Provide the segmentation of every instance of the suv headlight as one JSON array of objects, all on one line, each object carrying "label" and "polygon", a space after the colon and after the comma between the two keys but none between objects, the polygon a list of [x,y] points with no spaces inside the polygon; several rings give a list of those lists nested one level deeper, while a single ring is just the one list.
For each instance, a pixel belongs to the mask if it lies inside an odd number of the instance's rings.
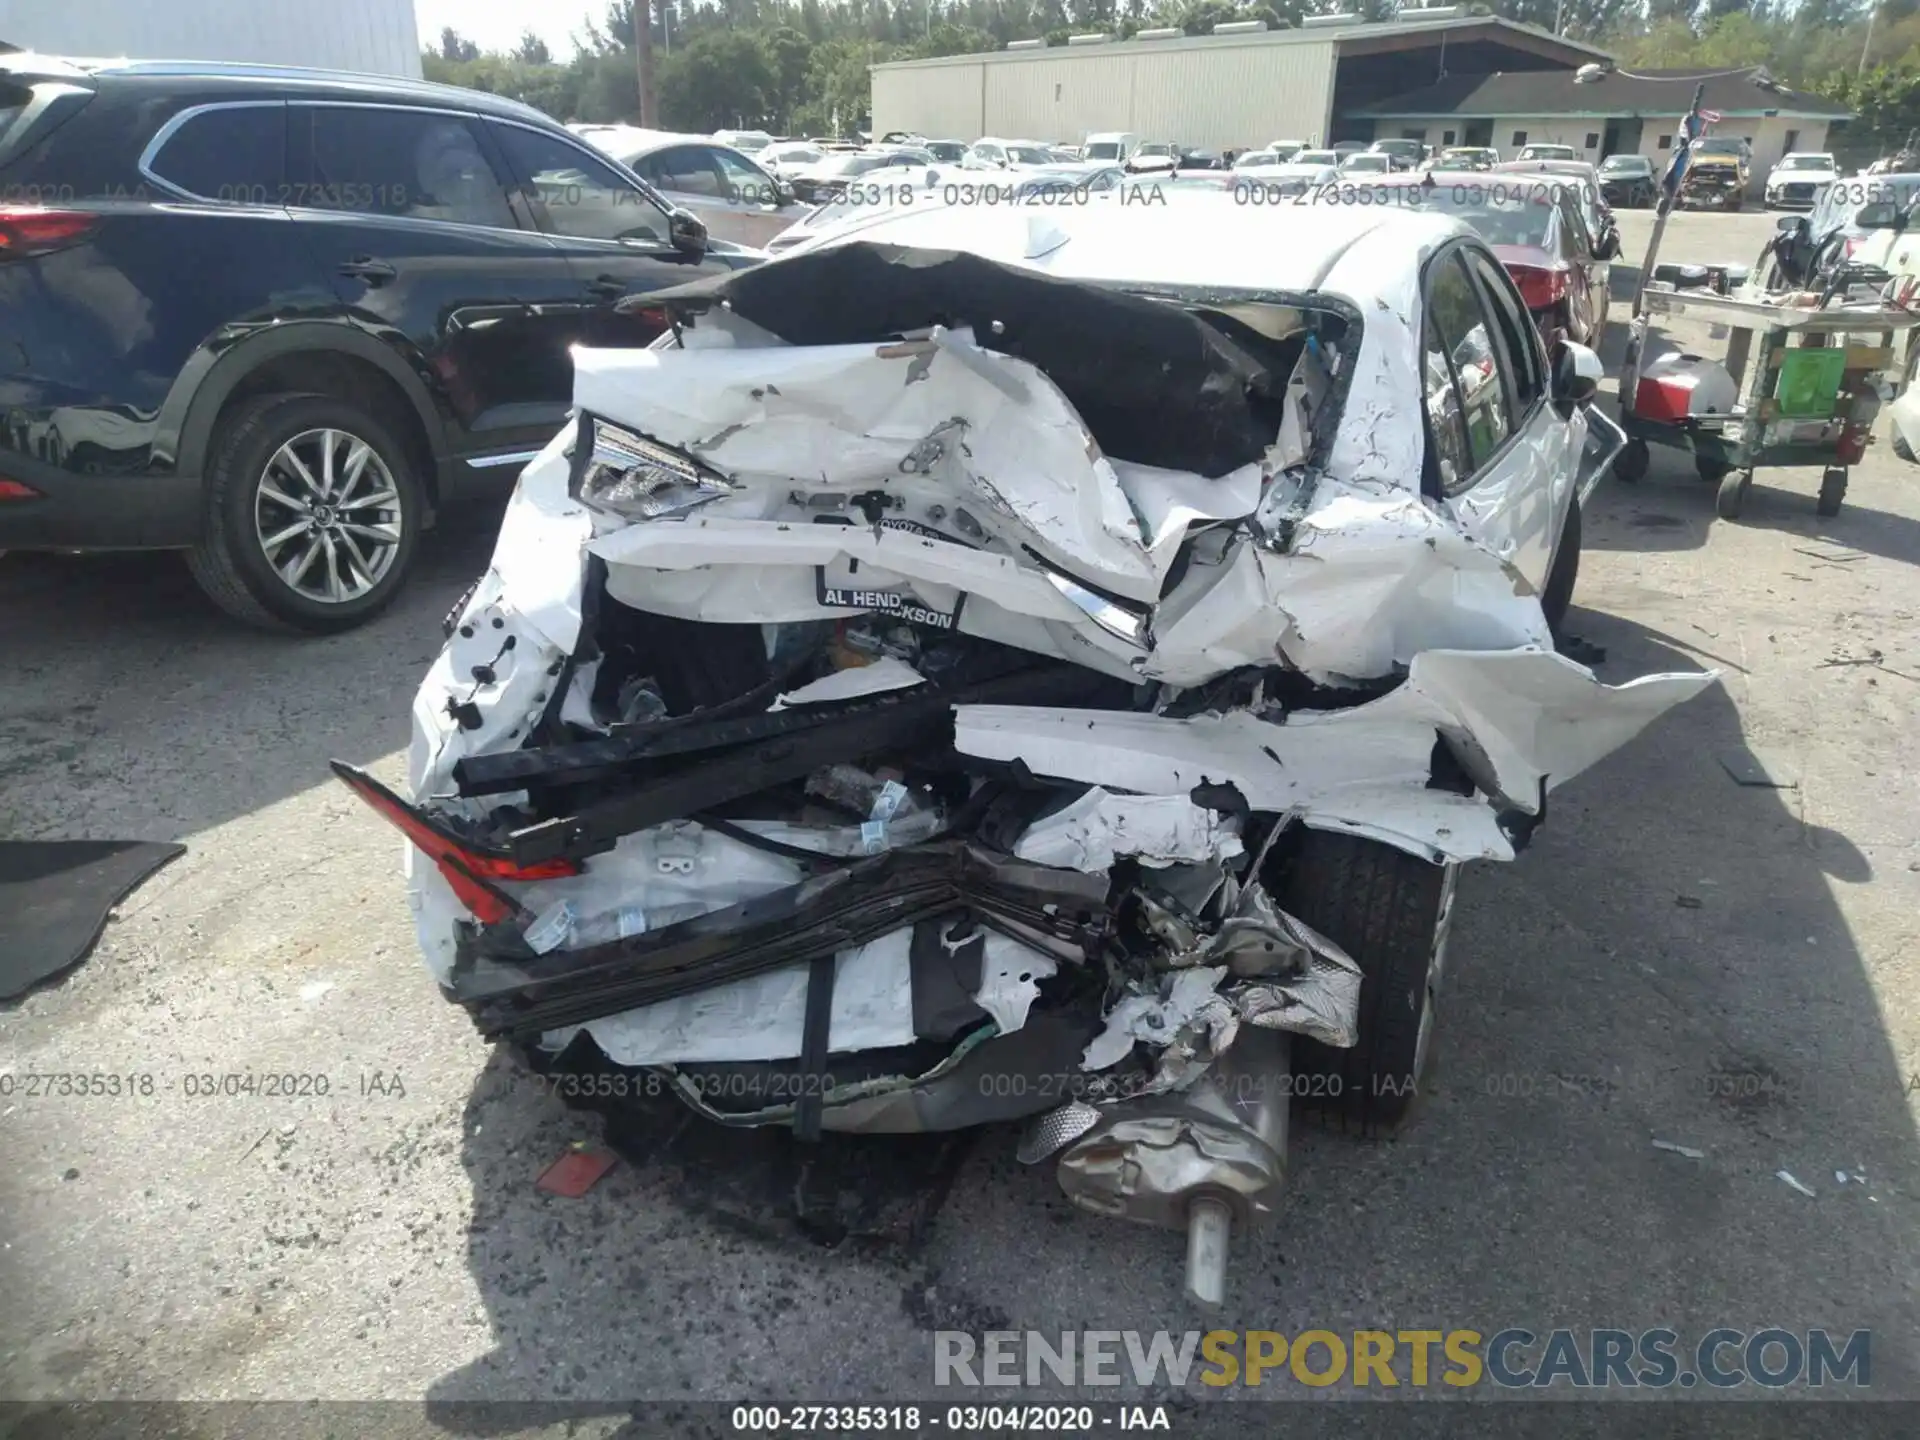
[{"label": "suv headlight", "polygon": [[593,509],[630,521],[650,520],[682,515],[700,506],[736,493],[736,487],[722,475],[687,455],[608,422],[588,417],[591,427],[591,449],[575,490],[575,498]]}]

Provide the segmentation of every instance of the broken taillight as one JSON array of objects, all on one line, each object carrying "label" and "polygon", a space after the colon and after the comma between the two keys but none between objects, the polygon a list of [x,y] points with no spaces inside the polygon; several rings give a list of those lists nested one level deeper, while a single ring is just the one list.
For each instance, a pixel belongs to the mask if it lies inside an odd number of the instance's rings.
[{"label": "broken taillight", "polygon": [[1508,265],[1509,271],[1530,311],[1552,307],[1565,297],[1569,288],[1569,271],[1563,267],[1541,267],[1521,265]]},{"label": "broken taillight", "polygon": [[521,882],[561,878],[581,873],[580,863],[563,858],[526,866],[517,864],[503,852],[482,847],[436,823],[365,772],[339,761],[330,762],[335,775],[379,814],[400,829],[415,846],[438,867],[461,902],[476,919],[486,924],[500,923],[522,913],[522,907],[493,881]]},{"label": "broken taillight", "polygon": [[51,209],[45,207],[0,204],[0,262],[37,257],[81,243],[98,223],[99,217],[89,212]]}]

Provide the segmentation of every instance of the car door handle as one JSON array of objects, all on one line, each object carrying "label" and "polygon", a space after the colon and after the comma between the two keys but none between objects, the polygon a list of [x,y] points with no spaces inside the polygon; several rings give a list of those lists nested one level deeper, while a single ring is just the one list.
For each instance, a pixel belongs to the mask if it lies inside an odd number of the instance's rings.
[{"label": "car door handle", "polygon": [[607,299],[617,298],[626,294],[630,288],[626,282],[614,276],[602,275],[587,284],[588,291],[596,297]]},{"label": "car door handle", "polygon": [[378,286],[395,278],[397,274],[395,267],[389,263],[365,256],[358,256],[342,264],[338,270],[342,275],[364,279],[371,286]]}]

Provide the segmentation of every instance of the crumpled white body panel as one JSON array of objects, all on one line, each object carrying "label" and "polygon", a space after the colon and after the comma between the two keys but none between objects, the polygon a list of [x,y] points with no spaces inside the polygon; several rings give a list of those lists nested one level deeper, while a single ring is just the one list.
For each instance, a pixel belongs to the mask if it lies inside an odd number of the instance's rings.
[{"label": "crumpled white body panel", "polygon": [[[1091,872],[1133,855],[1150,865],[1209,863],[1241,853],[1237,831],[1187,798],[1202,781],[1234,783],[1257,812],[1292,812],[1310,826],[1368,836],[1435,861],[1513,857],[1496,808],[1533,813],[1542,790],[1578,774],[1715,675],[1654,676],[1613,688],[1556,654],[1533,585],[1418,491],[1421,431],[1398,398],[1419,393],[1410,358],[1414,295],[1402,287],[1373,294],[1326,474],[1250,465],[1219,479],[1106,459],[1058,388],[1031,365],[978,348],[964,332],[908,344],[792,348],[727,320],[695,329],[688,350],[576,351],[578,405],[697,456],[740,488],[683,518],[626,525],[568,497],[570,426],[523,472],[490,566],[417,696],[407,778],[415,799],[451,794],[458,759],[513,748],[546,706],[559,662],[579,646],[586,560],[605,560],[610,598],[653,613],[711,622],[776,624],[850,615],[820,603],[815,567],[857,565],[862,587],[906,586],[928,606],[963,603],[958,630],[1109,674],[1189,688],[1241,667],[1283,665],[1325,685],[1407,676],[1385,697],[1358,708],[1267,720],[1247,711],[1178,721],[1145,713],[963,707],[955,717],[959,749],[986,760],[1023,760],[1035,773],[1100,786],[1027,833],[1022,857]],[[799,1053],[806,972],[796,967],[587,1024],[602,1049],[624,1065],[789,1058]],[[645,869],[646,835],[629,837],[574,878],[510,887],[536,913],[568,898],[583,912],[696,902],[710,910],[793,883],[798,867],[709,832],[714,871],[671,883]],[[905,933],[841,953],[830,1034],[835,1050],[899,1045],[913,1038]],[[977,1002],[1006,1029],[1019,1028],[1052,960],[992,935]],[[439,873],[408,848],[409,893],[428,966],[444,982],[462,909]],[[885,660],[790,692],[780,704],[801,705],[920,684],[911,667]],[[908,526],[813,523],[855,493],[885,487]],[[1494,801],[1427,788],[1437,734]],[[1060,584],[1063,575],[1122,599],[1152,618],[1137,639],[1098,623],[1099,597]],[[1288,998],[1271,987],[1243,990],[1219,1023],[1275,1023]],[[1191,538],[1209,525],[1277,514],[1307,485],[1285,548],[1243,526]],[[1367,236],[1340,260],[1343,270],[1385,266],[1387,242]],[[780,843],[810,843],[778,822],[747,822]],[[857,853],[852,833],[813,838],[832,853]],[[1127,251],[1100,252],[1123,280]],[[1163,595],[1183,546],[1187,568]],[[1224,1005],[1209,985],[1193,1002]]]},{"label": "crumpled white body panel", "polygon": [[[1006,706],[961,706],[956,711],[956,749],[984,760],[1023,761],[1034,773],[1152,795],[1184,796],[1203,783],[1233,783],[1257,812],[1296,811],[1310,826],[1374,838],[1435,860],[1512,859],[1512,845],[1497,822],[1496,807],[1537,814],[1540,793],[1572,778],[1631,738],[1662,712],[1715,682],[1716,672],[1647,676],[1617,687],[1604,685],[1587,668],[1549,650],[1429,651],[1414,657],[1406,683],[1377,700],[1343,711],[1297,712],[1278,724],[1245,712],[1177,719],[1145,714],[1101,714]],[[1462,765],[1492,800],[1427,788],[1436,735],[1444,736]]]}]

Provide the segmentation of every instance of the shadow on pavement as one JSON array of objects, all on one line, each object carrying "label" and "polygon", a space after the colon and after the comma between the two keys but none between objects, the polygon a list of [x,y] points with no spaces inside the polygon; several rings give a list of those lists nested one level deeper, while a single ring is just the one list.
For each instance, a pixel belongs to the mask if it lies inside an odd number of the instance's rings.
[{"label": "shadow on pavement", "polygon": [[442,642],[440,623],[449,606],[488,564],[505,497],[446,516],[421,547],[416,574],[390,610],[359,630],[323,637],[265,634],[232,622],[200,593],[177,554],[147,553],[80,556],[17,553],[0,556],[0,651],[8,656],[10,683],[0,690],[0,780],[11,838],[83,834],[103,823],[148,840],[180,839],[323,782],[329,757],[365,763],[406,745],[412,694]]},{"label": "shadow on pavement", "polygon": [[[1227,1307],[1202,1316],[1181,1303],[1182,1238],[1083,1215],[1065,1204],[1047,1167],[1021,1168],[1005,1131],[980,1134],[924,1241],[822,1246],[776,1224],[742,1224],[720,1153],[684,1150],[700,1119],[668,1123],[580,1201],[541,1196],[532,1179],[573,1140],[598,1139],[601,1123],[540,1092],[516,1061],[497,1054],[468,1102],[463,1153],[477,1212],[466,1255],[495,1348],[432,1387],[429,1410],[451,1431],[486,1432],[463,1401],[740,1398],[928,1399],[935,1330],[1444,1329],[1674,1328],[1683,1370],[1712,1328],[1872,1331],[1872,1394],[1919,1395],[1911,1360],[1920,1239],[1904,1200],[1920,1183],[1914,1132],[1873,984],[1831,888],[1872,878],[1869,862],[1843,833],[1804,826],[1773,791],[1736,786],[1712,759],[1742,738],[1732,697],[1716,687],[1553,796],[1551,819],[1516,865],[1481,865],[1461,886],[1437,1067],[1414,1123],[1388,1143],[1362,1143],[1296,1123],[1290,1198],[1272,1226],[1236,1240]],[[1665,637],[1615,618],[1579,612],[1574,628],[1609,650],[1603,679],[1697,667]],[[1130,1384],[1078,1399],[1141,1399]],[[1284,1379],[1257,1398],[1305,1397]],[[1810,1199],[1775,1176],[1783,1168],[1818,1193]],[[1654,1147],[1656,1138],[1705,1152],[1698,1159]],[[782,1199],[770,1189],[753,1203],[772,1216]],[[947,1398],[1042,1398],[1029,1390]]]}]

